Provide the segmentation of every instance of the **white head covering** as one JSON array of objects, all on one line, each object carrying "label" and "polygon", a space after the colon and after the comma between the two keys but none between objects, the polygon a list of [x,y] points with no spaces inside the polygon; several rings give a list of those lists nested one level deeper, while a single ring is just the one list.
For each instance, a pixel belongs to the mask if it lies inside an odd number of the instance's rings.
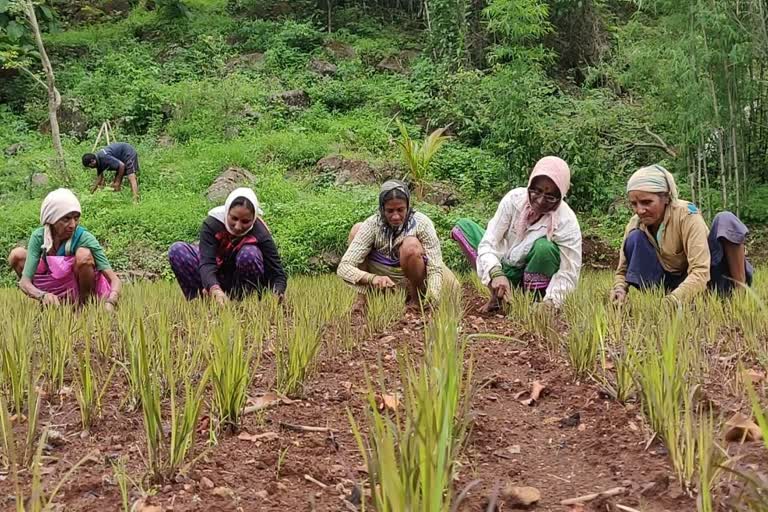
[{"label": "white head covering", "polygon": [[44,234],[43,249],[47,251],[53,247],[53,235],[51,225],[58,221],[63,217],[73,212],[81,213],[81,206],[77,198],[70,189],[60,188],[49,193],[42,202],[40,216],[40,221],[44,228]]},{"label": "white head covering", "polygon": [[260,204],[255,193],[252,189],[244,187],[236,189],[229,194],[223,206],[215,207],[208,212],[208,215],[222,222],[229,233],[234,235],[234,234],[227,222],[226,218],[233,202],[238,198],[244,198],[248,200],[253,204],[256,216],[264,215],[260,207]]}]

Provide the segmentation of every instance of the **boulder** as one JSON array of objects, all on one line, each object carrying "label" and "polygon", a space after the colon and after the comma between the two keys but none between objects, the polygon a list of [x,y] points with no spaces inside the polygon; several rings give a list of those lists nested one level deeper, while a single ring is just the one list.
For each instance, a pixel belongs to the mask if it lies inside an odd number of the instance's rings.
[{"label": "boulder", "polygon": [[158,138],[157,143],[160,147],[168,148],[169,147],[173,147],[175,144],[174,138],[169,135],[165,134],[166,135],[162,135]]},{"label": "boulder", "polygon": [[[88,120],[76,104],[69,103],[67,104],[62,104],[58,112],[58,120],[60,132],[74,137],[80,140],[85,139],[89,126]],[[39,132],[43,134],[50,134],[50,121],[47,119],[38,126]]]},{"label": "boulder", "polygon": [[49,186],[49,179],[47,175],[38,172],[31,175],[30,182],[31,186],[43,188]]},{"label": "boulder", "polygon": [[322,76],[334,76],[337,72],[337,66],[329,62],[318,59],[312,59],[309,64],[309,69],[313,72]]},{"label": "boulder", "polygon": [[386,71],[404,74],[408,73],[410,65],[418,56],[418,52],[410,50],[404,50],[396,55],[389,56],[382,59],[376,67],[381,71]]},{"label": "boulder", "polygon": [[231,59],[226,63],[225,68],[227,72],[231,72],[238,68],[242,68],[254,70],[259,70],[264,67],[265,57],[263,53],[255,52],[254,53],[244,54]]},{"label": "boulder", "polygon": [[351,59],[356,56],[356,52],[354,48],[350,45],[339,41],[329,41],[325,46],[328,51],[337,59]]},{"label": "boulder", "polygon": [[216,202],[223,202],[230,193],[235,189],[241,186],[248,185],[255,181],[255,177],[247,170],[239,167],[230,167],[221,173],[208,188],[206,192],[206,196],[209,201]]},{"label": "boulder", "polygon": [[364,160],[348,159],[340,155],[328,155],[317,162],[316,167],[316,171],[320,174],[330,174],[334,176],[334,183],[336,186],[347,185],[369,185],[378,183],[379,179],[379,172],[374,167]]},{"label": "boulder", "polygon": [[459,194],[450,184],[442,182],[430,182],[425,185],[424,196],[424,201],[441,206],[448,207],[452,207],[458,205],[460,202],[460,198]]},{"label": "boulder", "polygon": [[14,156],[20,152],[23,148],[23,144],[21,143],[15,143],[5,148],[4,153],[7,157],[10,157]]},{"label": "boulder", "polygon": [[290,90],[270,96],[271,101],[276,102],[281,102],[287,106],[297,108],[308,108],[311,102],[310,98],[307,92],[302,90]]},{"label": "boulder", "polygon": [[321,254],[310,257],[308,260],[309,265],[319,270],[335,271],[341,260],[341,256],[333,251],[323,251]]}]

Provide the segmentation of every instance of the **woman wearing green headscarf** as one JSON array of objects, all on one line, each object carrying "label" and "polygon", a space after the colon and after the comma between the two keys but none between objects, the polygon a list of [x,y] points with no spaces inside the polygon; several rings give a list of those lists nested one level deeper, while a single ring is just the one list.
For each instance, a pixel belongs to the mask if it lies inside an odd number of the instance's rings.
[{"label": "woman wearing green headscarf", "polygon": [[613,303],[624,303],[630,287],[643,288],[662,285],[668,293],[667,300],[677,303],[686,301],[709,288],[721,294],[730,294],[734,287],[751,285],[753,269],[745,255],[745,242],[748,232],[747,228],[732,212],[722,212],[716,215],[710,230],[695,204],[679,199],[675,178],[659,164],[637,170],[628,181],[627,190],[630,206],[635,214],[627,225],[611,297]]}]

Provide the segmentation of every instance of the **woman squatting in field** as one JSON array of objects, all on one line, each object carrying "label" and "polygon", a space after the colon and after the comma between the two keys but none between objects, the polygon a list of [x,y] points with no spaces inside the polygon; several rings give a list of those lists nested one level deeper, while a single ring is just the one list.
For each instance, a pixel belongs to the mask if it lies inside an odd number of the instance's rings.
[{"label": "woman squatting in field", "polygon": [[692,203],[678,199],[678,191],[673,175],[658,164],[638,169],[630,178],[627,185],[629,203],[635,214],[627,224],[611,297],[615,304],[625,303],[630,286],[641,289],[654,286],[662,286],[668,294],[664,300],[674,304],[688,301],[708,288],[724,295],[730,294],[735,287],[751,285],[753,269],[745,255],[745,241],[749,230],[732,212],[722,212],[716,215],[709,231],[697,207]]},{"label": "woman squatting in field", "polygon": [[168,256],[171,267],[186,298],[191,300],[202,295],[210,295],[220,304],[225,304],[230,298],[239,300],[254,292],[261,295],[264,290],[272,290],[282,301],[287,285],[287,277],[282,265],[278,250],[269,230],[261,217],[263,213],[255,193],[249,188],[238,188],[229,194],[224,205],[210,210],[201,227],[199,245],[176,241],[170,248]]},{"label": "woman squatting in field", "polygon": [[493,218],[489,222],[486,230],[472,220],[460,219],[450,234],[474,267],[483,284],[490,288],[491,297],[483,309],[487,312],[499,309],[501,300],[506,300],[513,286],[521,286],[524,290],[532,292],[546,304],[560,308],[569,292],[574,290],[578,282],[582,260],[582,238],[579,224],[575,214],[564,200],[570,188],[570,170],[566,162],[554,156],[547,156],[537,162],[529,178],[528,187],[514,188],[502,199]]},{"label": "woman squatting in field", "polygon": [[438,302],[443,288],[458,289],[458,282],[453,274],[444,264],[439,240],[432,222],[428,217],[412,208],[410,191],[405,183],[392,179],[382,185],[379,196],[379,211],[362,222],[353,226],[348,239],[349,245],[337,269],[337,275],[361,293],[371,288],[384,289],[402,286],[407,289],[409,301],[415,302],[421,293],[428,301]]},{"label": "woman squatting in field", "polygon": [[92,297],[104,300],[105,309],[112,310],[117,303],[122,283],[113,270],[101,246],[94,236],[80,225],[81,207],[77,198],[70,190],[61,188],[49,193],[42,203],[40,217],[41,226],[32,232],[27,248],[14,248],[10,254],[7,262],[20,278],[19,286],[24,293],[46,305],[59,305],[62,301],[83,305]]}]

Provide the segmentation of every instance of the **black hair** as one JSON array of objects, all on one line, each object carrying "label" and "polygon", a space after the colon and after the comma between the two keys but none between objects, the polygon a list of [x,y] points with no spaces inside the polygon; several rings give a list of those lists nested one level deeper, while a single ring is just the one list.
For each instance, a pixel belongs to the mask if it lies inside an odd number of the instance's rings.
[{"label": "black hair", "polygon": [[82,155],[82,163],[84,167],[89,167],[92,162],[97,161],[96,155],[92,153],[87,153]]},{"label": "black hair", "polygon": [[408,206],[410,203],[410,198],[402,189],[396,188],[384,193],[381,197],[381,206],[383,207],[388,201],[396,199],[401,199],[405,201]]},{"label": "black hair", "polygon": [[255,215],[255,207],[250,200],[246,198],[241,196],[234,199],[230,205],[230,209],[239,206],[243,206],[247,208],[251,213]]}]

